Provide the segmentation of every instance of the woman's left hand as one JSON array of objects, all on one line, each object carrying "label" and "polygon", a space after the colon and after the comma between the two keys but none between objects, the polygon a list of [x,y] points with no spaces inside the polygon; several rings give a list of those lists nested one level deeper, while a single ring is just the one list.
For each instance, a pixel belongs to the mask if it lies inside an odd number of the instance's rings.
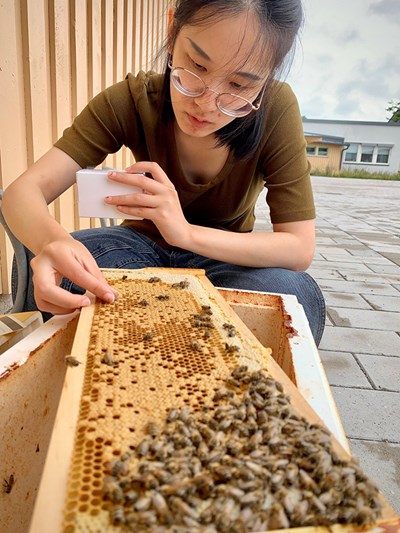
[{"label": "woman's left hand", "polygon": [[[113,181],[140,188],[145,192],[106,197],[105,202],[110,205],[114,205],[122,214],[135,216],[150,220],[155,224],[167,243],[176,246],[183,247],[182,243],[187,241],[190,225],[184,217],[177,192],[173,184],[159,165],[153,162],[139,162],[127,168],[124,174],[113,171],[108,172],[108,178]],[[153,179],[139,173],[150,172]]]}]

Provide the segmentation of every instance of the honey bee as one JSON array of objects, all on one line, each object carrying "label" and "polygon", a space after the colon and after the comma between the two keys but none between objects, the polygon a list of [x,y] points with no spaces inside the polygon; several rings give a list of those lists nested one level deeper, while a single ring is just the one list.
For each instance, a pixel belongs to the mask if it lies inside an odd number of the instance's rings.
[{"label": "honey bee", "polygon": [[109,366],[114,366],[115,362],[114,363],[114,358],[112,354],[108,352],[106,352],[102,355],[101,362],[101,363],[106,365]]},{"label": "honey bee", "polygon": [[159,277],[155,276],[151,277],[148,280],[149,283],[157,283],[161,281],[161,279]]},{"label": "honey bee", "polygon": [[65,358],[65,362],[67,366],[72,366],[70,367],[78,366],[82,363],[79,361],[74,357],[70,355],[67,355]]},{"label": "honey bee", "polygon": [[182,281],[175,283],[172,284],[172,287],[181,289],[185,289],[189,287],[189,281],[187,280],[182,280]]},{"label": "honey bee", "polygon": [[149,437],[145,437],[139,444],[137,448],[137,453],[139,456],[143,456],[147,454],[150,448],[151,442],[151,438]]},{"label": "honey bee", "polygon": [[148,496],[142,496],[135,502],[134,507],[136,510],[137,511],[145,511],[150,508],[151,502],[151,498]]},{"label": "honey bee", "polygon": [[228,323],[224,323],[223,326],[224,329],[226,330],[229,337],[233,337],[236,336],[236,328],[232,325]]},{"label": "honey bee", "polygon": [[11,474],[8,479],[4,479],[3,482],[3,489],[6,494],[10,494],[13,488],[15,481],[14,475],[12,474]]},{"label": "honey bee", "polygon": [[202,348],[200,344],[197,340],[192,340],[191,342],[191,346],[194,351],[201,352],[202,350]]},{"label": "honey bee", "polygon": [[179,417],[179,410],[176,408],[170,408],[167,415],[167,422],[172,422],[178,419]]},{"label": "honey bee", "polygon": [[165,301],[170,299],[170,296],[169,295],[165,295],[161,294],[162,295],[157,295],[156,298],[161,301]]},{"label": "honey bee", "polygon": [[153,332],[149,331],[144,335],[143,339],[144,341],[148,341],[152,340],[154,336]]},{"label": "honey bee", "polygon": [[110,468],[112,475],[112,476],[117,477],[121,475],[125,475],[128,473],[129,469],[128,463],[125,461],[117,460],[110,462]]},{"label": "honey bee", "polygon": [[112,517],[112,521],[114,525],[120,525],[125,523],[125,516],[124,509],[122,506],[118,506],[113,508],[111,513]]},{"label": "honey bee", "polygon": [[147,307],[149,304],[147,300],[143,299],[139,301],[138,304],[139,306],[143,307]]},{"label": "honey bee", "polygon": [[163,495],[157,492],[154,492],[152,496],[152,504],[154,508],[159,515],[164,516],[168,514],[168,507],[165,499]]},{"label": "honey bee", "polygon": [[158,427],[156,423],[154,422],[148,422],[145,427],[145,433],[154,438],[158,435]]},{"label": "honey bee", "polygon": [[128,276],[124,274],[122,277],[123,282],[124,281],[128,279]]},{"label": "honey bee", "polygon": [[236,353],[240,351],[240,347],[236,345],[230,345],[229,343],[225,343],[225,351],[228,353]]}]

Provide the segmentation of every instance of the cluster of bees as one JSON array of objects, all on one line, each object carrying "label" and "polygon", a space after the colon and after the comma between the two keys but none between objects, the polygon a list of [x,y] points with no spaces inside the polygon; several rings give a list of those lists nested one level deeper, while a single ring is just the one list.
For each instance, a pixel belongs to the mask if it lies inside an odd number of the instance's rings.
[{"label": "cluster of bees", "polygon": [[330,434],[325,428],[309,422],[294,410],[282,386],[261,369],[251,373],[245,365],[234,369],[222,387],[215,393],[212,404],[195,413],[187,406],[169,409],[163,428],[151,422],[146,427],[146,435],[132,454],[128,452],[110,463],[104,485],[104,497],[110,504],[111,522],[136,533],[145,532],[160,533],[165,532],[240,533],[306,526],[325,526],[338,523],[370,524],[380,517],[382,506],[378,490],[366,477],[355,460],[341,458],[333,449]]}]

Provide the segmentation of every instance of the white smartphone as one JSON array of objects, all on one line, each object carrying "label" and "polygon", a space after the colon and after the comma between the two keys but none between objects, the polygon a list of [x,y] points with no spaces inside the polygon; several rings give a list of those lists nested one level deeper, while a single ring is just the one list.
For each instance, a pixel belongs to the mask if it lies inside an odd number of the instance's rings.
[{"label": "white smartphone", "polygon": [[123,214],[117,210],[115,206],[107,204],[103,201],[106,196],[110,196],[135,193],[136,192],[143,192],[142,189],[124,184],[114,182],[109,180],[107,175],[110,170],[115,170],[120,173],[125,171],[113,169],[82,169],[76,173],[78,196],[78,209],[80,218],[81,217],[132,219],[140,220],[142,218]]}]

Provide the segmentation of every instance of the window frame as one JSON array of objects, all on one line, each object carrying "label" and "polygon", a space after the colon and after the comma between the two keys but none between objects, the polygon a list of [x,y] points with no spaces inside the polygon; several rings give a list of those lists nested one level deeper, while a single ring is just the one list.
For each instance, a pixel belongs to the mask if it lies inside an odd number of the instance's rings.
[{"label": "window frame", "polygon": [[[386,144],[374,144],[370,142],[366,142],[364,143],[348,143],[348,148],[344,151],[343,164],[350,165],[359,165],[382,166],[390,166],[390,158],[393,146]],[[379,149],[385,149],[388,151],[387,156],[387,162],[378,162]],[[363,161],[362,158],[367,153],[362,150],[368,147],[372,147],[371,161]],[[356,154],[356,159],[352,160],[346,159],[347,154]],[[349,147],[357,147],[357,151],[348,152]]]}]

